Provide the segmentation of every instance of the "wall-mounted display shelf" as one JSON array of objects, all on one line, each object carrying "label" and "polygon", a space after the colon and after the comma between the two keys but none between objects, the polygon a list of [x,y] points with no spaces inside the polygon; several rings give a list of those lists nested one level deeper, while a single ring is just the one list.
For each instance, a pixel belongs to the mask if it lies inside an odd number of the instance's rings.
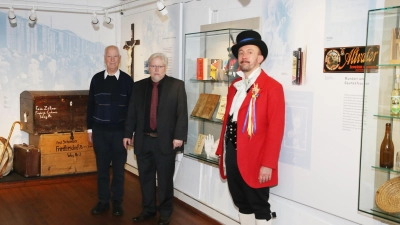
[{"label": "wall-mounted display shelf", "polygon": [[[236,39],[237,34],[245,29],[223,29],[217,30],[186,34],[184,48],[184,80],[188,99],[189,121],[189,129],[188,140],[185,146],[185,156],[194,158],[212,164],[218,164],[218,157],[214,156],[216,143],[219,139],[222,123],[221,115],[223,115],[224,109],[224,104],[223,99],[226,98],[229,84],[237,77],[235,72],[238,66],[236,58],[231,54],[230,49]],[[206,142],[213,145],[211,152],[206,152],[204,146],[201,141],[206,135],[208,138]],[[210,139],[211,134],[213,138],[213,144]]]}]

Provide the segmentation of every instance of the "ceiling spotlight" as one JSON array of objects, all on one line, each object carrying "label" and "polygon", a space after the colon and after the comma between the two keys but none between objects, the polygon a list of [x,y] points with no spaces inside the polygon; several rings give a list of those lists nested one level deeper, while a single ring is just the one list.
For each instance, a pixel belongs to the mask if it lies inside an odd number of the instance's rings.
[{"label": "ceiling spotlight", "polygon": [[108,15],[108,11],[107,13],[106,11],[103,19],[104,23],[108,24],[112,24],[112,17],[111,19]]},{"label": "ceiling spotlight", "polygon": [[36,12],[35,14],[35,10],[33,7],[31,10],[31,13],[29,17],[29,24],[32,25],[36,23],[37,19]]},{"label": "ceiling spotlight", "polygon": [[97,17],[97,15],[95,11],[93,11],[92,20],[92,22],[91,22],[93,26],[98,27],[99,25],[99,23],[98,25],[99,21]]},{"label": "ceiling spotlight", "polygon": [[11,6],[10,9],[8,13],[8,18],[11,24],[15,24],[17,23],[16,16],[14,12],[14,10]]},{"label": "ceiling spotlight", "polygon": [[168,12],[168,10],[167,10],[165,5],[163,4],[162,0],[158,0],[156,4],[158,9],[163,16],[165,16]]}]

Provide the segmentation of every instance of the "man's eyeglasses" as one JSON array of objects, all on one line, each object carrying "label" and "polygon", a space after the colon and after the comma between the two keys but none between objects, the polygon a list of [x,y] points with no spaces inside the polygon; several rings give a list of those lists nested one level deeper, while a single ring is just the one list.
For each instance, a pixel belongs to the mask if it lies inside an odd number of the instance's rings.
[{"label": "man's eyeglasses", "polygon": [[166,66],[160,66],[150,65],[149,67],[153,69],[157,69],[155,68],[160,69],[161,69],[165,67]]}]

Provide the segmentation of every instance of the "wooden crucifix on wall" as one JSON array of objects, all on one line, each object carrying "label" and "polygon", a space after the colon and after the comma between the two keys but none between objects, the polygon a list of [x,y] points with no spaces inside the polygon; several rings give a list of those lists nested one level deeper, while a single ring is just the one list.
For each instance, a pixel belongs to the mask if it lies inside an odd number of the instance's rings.
[{"label": "wooden crucifix on wall", "polygon": [[131,27],[131,40],[125,42],[125,44],[123,47],[123,49],[127,50],[127,57],[128,55],[127,62],[127,72],[132,78],[133,80],[134,67],[133,69],[134,61],[134,48],[136,45],[140,45],[140,40],[134,40],[134,25],[132,22]]}]

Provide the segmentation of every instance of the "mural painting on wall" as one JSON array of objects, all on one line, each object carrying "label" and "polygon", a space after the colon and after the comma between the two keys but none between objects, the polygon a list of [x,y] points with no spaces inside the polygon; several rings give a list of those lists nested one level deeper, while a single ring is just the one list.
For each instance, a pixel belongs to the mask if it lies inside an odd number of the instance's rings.
[{"label": "mural painting on wall", "polygon": [[[295,29],[293,19],[293,13],[295,5],[293,0],[272,0],[268,1],[265,1],[263,10],[262,35],[263,39],[269,48],[268,57],[266,61],[262,65],[268,74],[282,74],[292,62],[292,52],[295,47],[291,45],[294,43],[294,31]],[[290,74],[290,70],[285,73]]]},{"label": "mural painting on wall", "polygon": [[73,31],[55,29],[49,26],[38,23],[33,27],[29,27],[27,19],[17,16],[18,24],[12,27],[8,21],[6,12],[0,12],[0,110],[6,108],[15,108],[18,110],[20,93],[25,90],[57,90],[88,89],[91,77],[97,72],[104,69],[104,44],[84,39],[75,34]]}]

